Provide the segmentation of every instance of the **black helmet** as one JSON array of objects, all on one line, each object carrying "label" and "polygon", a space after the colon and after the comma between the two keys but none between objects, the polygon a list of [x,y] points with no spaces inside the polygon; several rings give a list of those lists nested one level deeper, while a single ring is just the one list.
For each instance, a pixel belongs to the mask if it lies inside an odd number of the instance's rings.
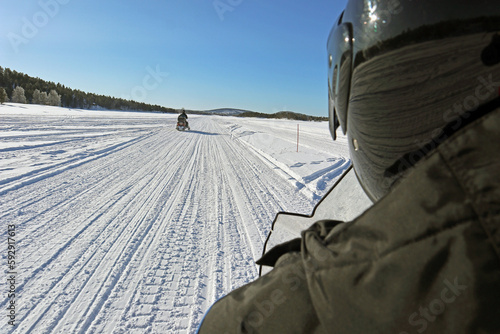
[{"label": "black helmet", "polygon": [[347,135],[353,163],[358,179],[370,198],[376,200],[385,195],[398,179],[421,158],[431,151],[445,138],[479,113],[498,105],[500,84],[500,3],[495,0],[349,0],[345,10],[334,24],[328,40],[329,66],[329,106],[330,128],[333,138],[339,125]]}]

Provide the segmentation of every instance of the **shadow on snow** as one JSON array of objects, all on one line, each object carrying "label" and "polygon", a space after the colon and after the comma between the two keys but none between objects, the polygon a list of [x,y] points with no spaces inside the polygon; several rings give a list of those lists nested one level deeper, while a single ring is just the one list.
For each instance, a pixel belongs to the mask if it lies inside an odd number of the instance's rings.
[{"label": "shadow on snow", "polygon": [[212,136],[217,135],[221,135],[217,133],[204,132],[202,131],[188,130],[190,131],[184,131],[187,133],[194,133],[204,135],[208,135]]}]

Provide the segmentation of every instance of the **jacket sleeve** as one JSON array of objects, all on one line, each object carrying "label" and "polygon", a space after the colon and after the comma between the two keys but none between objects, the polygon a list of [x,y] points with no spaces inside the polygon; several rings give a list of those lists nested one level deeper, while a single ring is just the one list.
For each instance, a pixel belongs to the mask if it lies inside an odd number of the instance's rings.
[{"label": "jacket sleeve", "polygon": [[234,291],[214,304],[206,316],[199,330],[199,334],[228,333],[323,333],[319,328],[319,324],[309,296],[306,281],[306,277],[300,253],[292,252],[281,257],[272,271],[253,282]]}]

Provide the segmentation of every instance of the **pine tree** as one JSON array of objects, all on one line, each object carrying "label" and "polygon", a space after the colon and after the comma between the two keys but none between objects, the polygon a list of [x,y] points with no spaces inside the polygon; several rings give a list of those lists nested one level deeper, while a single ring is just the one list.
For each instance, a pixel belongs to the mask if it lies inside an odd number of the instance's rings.
[{"label": "pine tree", "polygon": [[0,104],[2,104],[7,101],[7,94],[4,88],[2,87],[0,87]]},{"label": "pine tree", "polygon": [[54,106],[60,106],[61,102],[61,97],[55,90],[51,90],[49,93],[48,97],[47,104]]},{"label": "pine tree", "polygon": [[48,103],[48,96],[46,92],[41,92],[40,95],[40,104],[43,105],[47,105]]},{"label": "pine tree", "polygon": [[21,86],[17,86],[13,91],[12,96],[12,102],[19,103],[24,103],[24,105],[27,101],[25,96],[25,92],[23,88]]},{"label": "pine tree", "polygon": [[34,104],[42,104],[41,101],[41,94],[39,90],[37,89],[35,89],[33,93],[32,102]]}]

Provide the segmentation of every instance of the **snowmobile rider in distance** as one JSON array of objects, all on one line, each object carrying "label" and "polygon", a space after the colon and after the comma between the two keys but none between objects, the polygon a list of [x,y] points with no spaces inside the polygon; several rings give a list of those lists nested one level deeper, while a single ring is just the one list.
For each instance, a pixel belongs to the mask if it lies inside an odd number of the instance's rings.
[{"label": "snowmobile rider in distance", "polygon": [[190,129],[188,121],[187,122],[188,117],[186,113],[184,108],[183,108],[181,113],[178,117],[178,124],[185,124],[185,128]]},{"label": "snowmobile rider in distance", "polygon": [[380,0],[376,1],[348,0],[346,8],[335,22],[327,41],[328,59],[329,125],[334,140],[339,127],[346,133],[354,170],[362,187],[375,204],[352,222],[321,220],[302,232],[302,237],[281,245],[265,254],[258,262],[273,267],[269,273],[228,294],[213,305],[200,326],[199,333],[364,333],[440,333],[500,333],[500,6],[497,0]]}]

